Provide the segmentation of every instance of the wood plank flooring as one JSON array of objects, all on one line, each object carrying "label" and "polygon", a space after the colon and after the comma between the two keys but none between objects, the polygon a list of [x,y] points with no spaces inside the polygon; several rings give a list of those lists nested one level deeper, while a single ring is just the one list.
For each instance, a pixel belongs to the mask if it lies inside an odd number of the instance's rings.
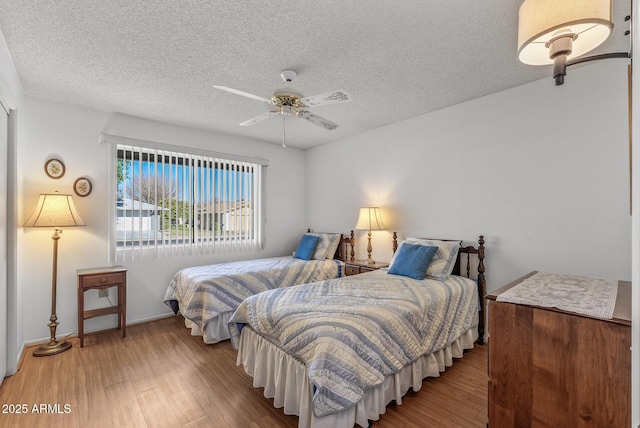
[{"label": "wood plank flooring", "polygon": [[[252,380],[241,367],[235,365],[236,354],[229,341],[206,346],[200,337],[192,337],[184,326],[183,318],[179,316],[129,327],[126,338],[121,338],[119,331],[100,332],[85,337],[85,347],[79,348],[78,338],[72,338],[73,348],[55,356],[35,358],[31,355],[32,349],[27,350],[19,372],[5,379],[0,388],[0,411],[15,411],[15,405],[26,405],[26,414],[0,413],[0,427],[78,427],[151,427],[281,428],[297,426],[297,417],[284,415],[281,409],[273,408],[272,400],[263,397],[263,390],[252,388]],[[402,405],[390,404],[385,414],[373,424],[374,428],[419,428],[426,427],[460,428],[485,427],[487,422],[487,345],[474,347],[438,378],[426,379],[418,393],[410,391],[404,398]]]}]

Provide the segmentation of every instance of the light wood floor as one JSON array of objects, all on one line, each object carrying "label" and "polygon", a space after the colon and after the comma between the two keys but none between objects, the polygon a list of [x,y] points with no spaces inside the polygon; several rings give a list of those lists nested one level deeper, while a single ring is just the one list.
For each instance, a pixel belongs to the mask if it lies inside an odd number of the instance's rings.
[{"label": "light wood floor", "polygon": [[[271,400],[264,397],[261,389],[254,389],[243,368],[235,365],[236,354],[229,341],[206,346],[199,337],[191,337],[180,316],[129,327],[126,338],[122,339],[119,331],[102,332],[85,337],[85,348],[79,348],[78,338],[72,339],[73,349],[55,356],[35,358],[28,349],[19,373],[5,379],[0,389],[0,403],[5,411],[9,405],[27,404],[28,414],[0,414],[0,427],[101,427],[160,427],[273,428],[297,426],[297,417],[284,415],[281,409],[274,409]],[[438,378],[425,380],[420,393],[408,392],[401,405],[390,404],[385,414],[373,424],[373,428],[464,427],[485,427],[487,422],[487,345],[472,349]],[[33,406],[39,407],[42,403],[54,410],[57,403],[60,413],[49,414],[33,413]],[[70,412],[65,413],[65,404],[70,406]]]}]

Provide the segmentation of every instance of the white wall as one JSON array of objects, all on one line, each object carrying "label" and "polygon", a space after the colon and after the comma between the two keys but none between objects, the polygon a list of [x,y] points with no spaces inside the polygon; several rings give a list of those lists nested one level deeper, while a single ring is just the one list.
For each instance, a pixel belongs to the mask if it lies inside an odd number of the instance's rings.
[{"label": "white wall", "polygon": [[[19,120],[18,171],[18,219],[21,225],[34,208],[39,194],[57,190],[63,193],[73,193],[72,184],[79,176],[89,176],[93,184],[93,192],[86,198],[74,198],[87,227],[65,229],[59,242],[57,315],[59,320],[58,337],[77,331],[76,269],[106,266],[108,262],[108,194],[107,145],[96,142],[101,132],[171,144],[189,146],[221,152],[267,159],[270,165],[267,169],[267,212],[266,249],[251,253],[231,253],[213,256],[187,256],[151,261],[123,263],[128,268],[127,317],[129,322],[151,319],[171,313],[162,300],[173,274],[182,267],[222,261],[290,254],[305,230],[303,197],[304,187],[304,153],[298,150],[180,127],[123,115],[114,114],[27,97],[21,110]],[[28,343],[49,338],[47,325],[50,312],[52,248],[52,230],[20,228],[18,232],[18,273],[20,317],[24,323],[24,341]],[[47,177],[43,171],[44,160],[53,155],[63,159],[67,169],[64,178],[54,180]],[[116,326],[114,316],[86,320],[86,331]],[[86,304],[88,308],[107,305],[107,299],[97,297],[97,292],[86,292]]]},{"label": "white wall", "polygon": [[16,219],[15,209],[17,196],[16,191],[17,184],[16,180],[17,170],[16,158],[17,144],[16,132],[17,124],[17,111],[22,103],[23,97],[23,91],[4,37],[0,32],[0,97],[3,103],[11,110],[7,142],[7,166],[6,170],[7,180],[7,186],[0,189],[0,193],[6,197],[6,217],[7,221],[6,242],[0,245],[6,245],[7,262],[6,319],[7,332],[6,336],[7,342],[0,345],[1,350],[6,352],[7,359],[6,374],[16,373],[20,350],[23,345],[23,332],[22,321],[19,315],[17,306],[18,296],[17,280]]},{"label": "white wall", "polygon": [[[400,237],[413,236],[462,239],[474,243],[480,234],[485,235],[488,290],[493,290],[533,270],[578,274],[627,280],[631,278],[627,86],[627,60],[609,60],[569,70],[565,85],[557,88],[549,78],[384,127],[309,150],[305,155],[307,222],[322,230],[348,230],[355,225],[359,206],[381,205],[386,225]],[[382,261],[391,259],[391,232],[373,232],[373,259]],[[366,258],[364,232],[359,232],[358,258]]]}]

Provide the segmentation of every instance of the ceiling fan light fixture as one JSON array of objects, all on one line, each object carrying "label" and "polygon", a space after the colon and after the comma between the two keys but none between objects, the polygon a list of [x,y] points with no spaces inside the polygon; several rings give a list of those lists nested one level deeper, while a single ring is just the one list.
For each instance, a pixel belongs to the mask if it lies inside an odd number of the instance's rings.
[{"label": "ceiling fan light fixture", "polygon": [[297,112],[292,106],[288,105],[283,105],[280,110],[280,112],[282,115],[286,117],[291,116],[296,116],[297,114]]}]

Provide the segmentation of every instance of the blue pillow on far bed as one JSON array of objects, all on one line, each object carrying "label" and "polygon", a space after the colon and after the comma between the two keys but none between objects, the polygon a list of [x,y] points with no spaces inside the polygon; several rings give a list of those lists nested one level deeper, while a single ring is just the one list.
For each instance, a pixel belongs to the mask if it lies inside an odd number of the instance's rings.
[{"label": "blue pillow on far bed", "polygon": [[429,265],[434,255],[439,248],[435,246],[428,246],[404,243],[400,248],[394,261],[388,271],[389,274],[401,275],[420,280],[424,279]]},{"label": "blue pillow on far bed", "polygon": [[314,254],[315,250],[320,238],[317,236],[307,235],[303,235],[303,236],[295,252],[294,257],[304,260],[310,260]]}]

